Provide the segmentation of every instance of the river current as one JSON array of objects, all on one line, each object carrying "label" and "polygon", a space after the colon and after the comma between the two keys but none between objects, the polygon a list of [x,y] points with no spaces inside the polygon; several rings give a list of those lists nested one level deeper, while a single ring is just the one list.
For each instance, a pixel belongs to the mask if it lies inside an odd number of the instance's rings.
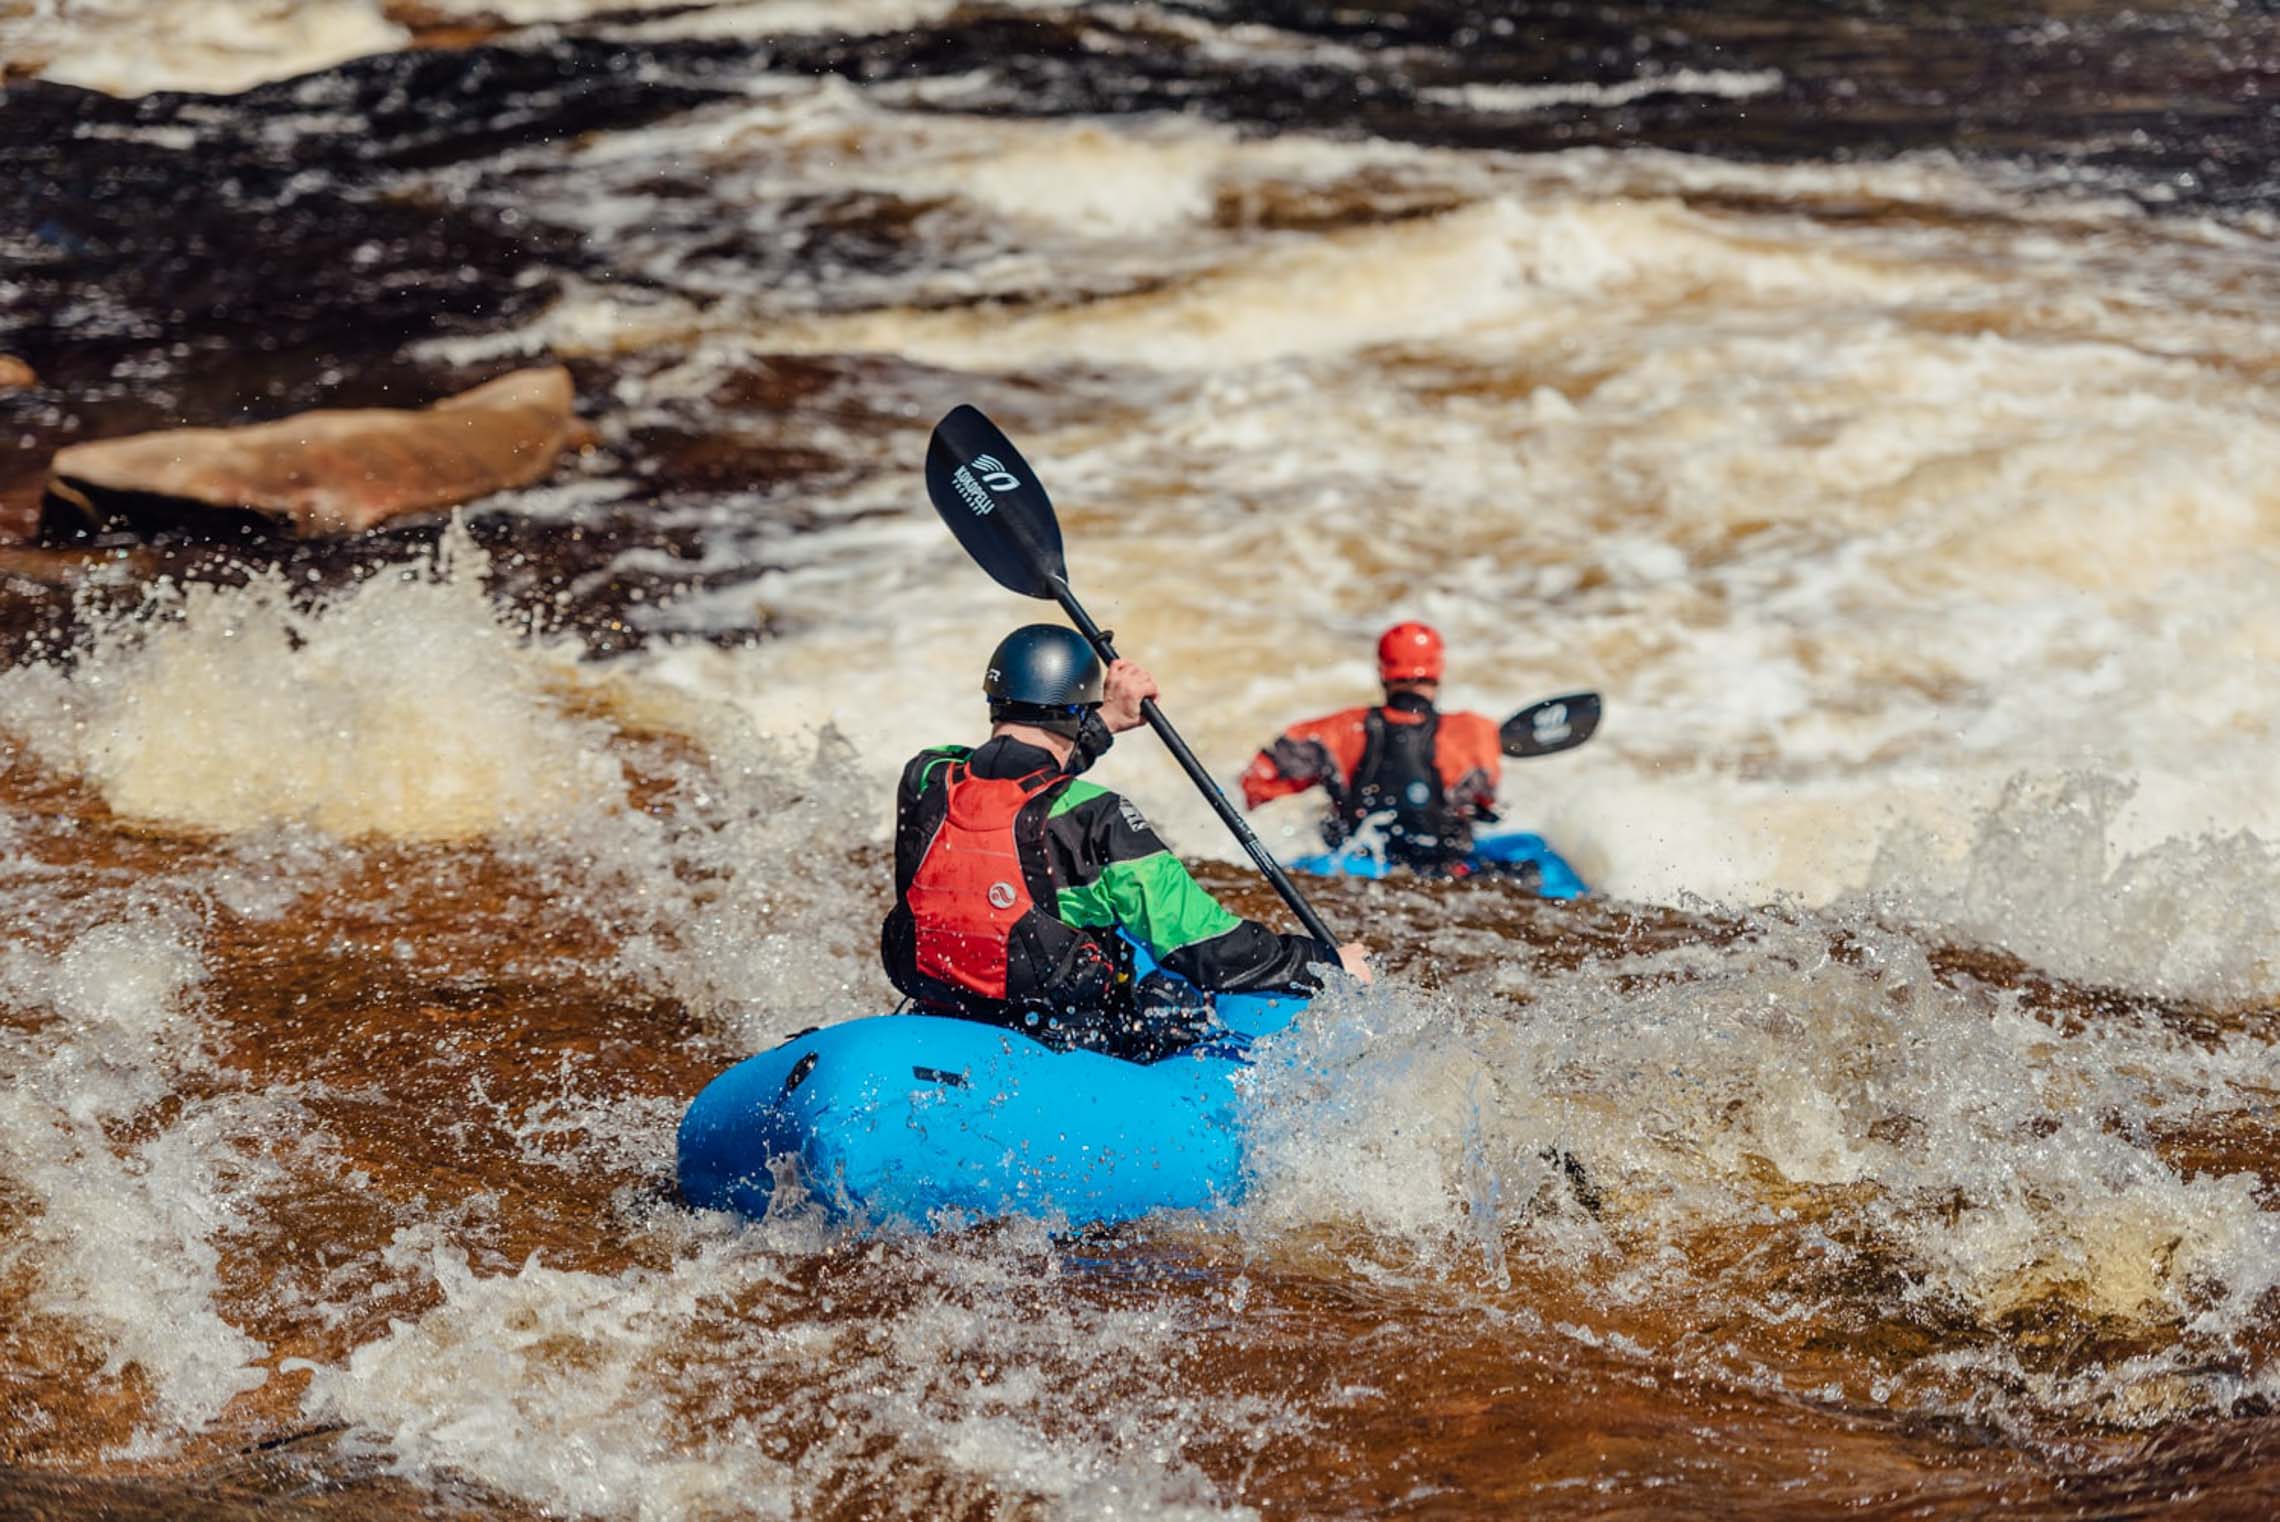
[{"label": "river current", "polygon": [[[2280,179],[2280,23],[2264,5],[1553,5],[730,3],[33,3],[0,8],[0,345],[40,377],[0,411],[0,1303],[0,1511],[48,1516],[1416,1518],[2269,1515],[2280,1492],[2280,789]],[[1332,993],[1258,1067],[1246,1204],[1089,1235],[1003,1222],[865,1235],[793,1209],[756,1225],[690,1214],[671,1197],[674,1123],[712,1073],[798,1029],[892,1006],[875,956],[893,775],[920,745],[978,736],[980,664],[1003,629],[1041,615],[969,564],[923,499],[930,424],[966,400],[1007,428],[1055,494],[1075,585],[1223,778],[1285,722],[1367,699],[1377,629],[1416,616],[1449,638],[1448,704],[1491,712],[1588,686],[1609,709],[1588,747],[1507,767],[1507,816],[1548,836],[1600,891],[1563,906],[1496,884],[1326,884],[1324,917],[1380,948],[1381,984]],[[258,421],[317,406],[415,405],[545,359],[569,364],[592,439],[544,484],[345,544],[72,537],[38,506],[54,447],[147,427]],[[1282,913],[1143,733],[1101,764],[1231,902]],[[1312,839],[1307,804],[1259,816],[1278,849]]]}]

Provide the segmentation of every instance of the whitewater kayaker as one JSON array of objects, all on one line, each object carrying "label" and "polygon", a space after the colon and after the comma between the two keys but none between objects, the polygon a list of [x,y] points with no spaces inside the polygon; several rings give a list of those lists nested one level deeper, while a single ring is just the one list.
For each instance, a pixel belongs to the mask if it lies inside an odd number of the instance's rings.
[{"label": "whitewater kayaker", "polygon": [[1492,822],[1501,769],[1501,746],[1497,723],[1475,712],[1441,712],[1435,705],[1445,665],[1444,642],[1435,628],[1406,621],[1386,630],[1376,646],[1384,703],[1349,709],[1293,725],[1256,755],[1241,779],[1247,808],[1322,786],[1331,805],[1321,824],[1325,841],[1335,850],[1368,820],[1379,822],[1388,858],[1413,870],[1435,875],[1466,870],[1475,822]]},{"label": "whitewater kayaker", "polygon": [[[1149,1062],[1201,1039],[1212,1023],[1204,992],[1312,994],[1321,984],[1313,967],[1329,963],[1367,981],[1366,948],[1357,942],[1338,948],[1237,917],[1197,883],[1128,799],[1079,777],[1109,748],[1113,735],[1143,723],[1139,704],[1159,691],[1149,672],[1122,659],[1105,671],[1088,643],[1071,629],[1041,623],[1014,630],[994,651],[983,685],[993,729],[981,747],[942,746],[922,751],[905,767],[897,797],[896,902],[882,929],[882,955],[891,981],[922,1011],[1006,1025],[1058,1047],[1080,1047]],[[1135,979],[1131,942],[1147,948],[1159,970]]]}]

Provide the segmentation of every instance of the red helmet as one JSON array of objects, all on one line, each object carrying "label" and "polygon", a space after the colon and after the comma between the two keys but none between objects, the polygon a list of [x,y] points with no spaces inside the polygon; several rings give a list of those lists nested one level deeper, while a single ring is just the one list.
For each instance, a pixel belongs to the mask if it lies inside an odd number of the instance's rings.
[{"label": "red helmet", "polygon": [[1438,681],[1443,675],[1444,651],[1442,638],[1435,629],[1423,623],[1405,622],[1388,629],[1381,637],[1377,648],[1380,676],[1383,681],[1425,680]]}]

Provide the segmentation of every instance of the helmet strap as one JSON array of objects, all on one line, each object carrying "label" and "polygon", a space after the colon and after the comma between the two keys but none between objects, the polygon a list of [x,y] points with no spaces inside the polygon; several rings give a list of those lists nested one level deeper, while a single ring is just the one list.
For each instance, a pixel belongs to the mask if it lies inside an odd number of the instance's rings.
[{"label": "helmet strap", "polygon": [[1015,723],[1029,725],[1071,741],[1078,738],[1091,705],[1042,705],[1008,701],[992,701],[989,706],[989,715],[992,723]]}]

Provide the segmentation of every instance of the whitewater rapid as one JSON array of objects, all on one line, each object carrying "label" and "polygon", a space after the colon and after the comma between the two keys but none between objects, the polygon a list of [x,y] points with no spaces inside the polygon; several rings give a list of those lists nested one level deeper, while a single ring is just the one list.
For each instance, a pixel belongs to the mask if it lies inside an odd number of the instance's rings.
[{"label": "whitewater rapid", "polygon": [[[417,363],[479,369],[546,353],[574,362],[599,442],[558,482],[475,505],[570,535],[638,519],[677,537],[620,548],[593,579],[683,578],[628,605],[637,647],[603,656],[501,592],[515,566],[460,522],[318,589],[279,570],[128,597],[124,571],[89,575],[77,654],[0,670],[0,907],[19,931],[0,954],[0,1326],[62,1419],[11,1427],[8,1463],[165,1467],[290,1433],[346,1431],[343,1464],[526,1504],[631,1519],[1012,1505],[1070,1517],[1314,1515],[1344,1453],[1402,1454],[1521,1383],[1545,1409],[1627,1410],[1609,1388],[1661,1390],[1658,1441],[1714,1470],[1732,1408],[1760,1410],[1796,1451],[1872,1429],[1991,1432],[2052,1464],[2127,1436],[2268,1408],[2279,1227],[2264,1198],[2280,890],[2273,770],[2280,544],[2280,222],[2251,206],[2156,215],[2121,177],[1949,156],[1773,164],[1646,149],[1523,153],[1178,113],[1010,115],[1022,82],[987,68],[859,82],[754,68],[723,98],[657,120],[374,172],[410,204],[513,212],[585,251],[535,317],[415,343]],[[1255,1074],[1255,1189],[1240,1212],[1074,1245],[1033,1224],[881,1239],[689,1216],[668,1199],[672,1126],[703,1075],[794,1030],[891,1006],[875,957],[892,776],[920,745],[979,737],[981,662],[1006,627],[1051,613],[994,587],[944,533],[920,486],[926,429],[956,401],[978,402],[1020,443],[1060,505],[1074,585],[1223,778],[1285,722],[1367,699],[1377,630],[1423,617],[1449,638],[1448,704],[1490,712],[1589,686],[1609,716],[1587,748],[1508,768],[1508,819],[1546,834],[1601,892],[1576,913],[1409,888],[1328,890],[1392,975],[1330,996]],[[172,11],[167,23],[231,49],[151,48],[127,5],[39,10],[47,78],[113,90],[230,89],[406,44],[405,12],[346,1]],[[1437,108],[1497,117],[1703,98],[1746,111],[1789,75],[1742,66],[1425,86]],[[1228,68],[1361,68],[1363,47],[1177,10],[1114,8]],[[1190,857],[1235,855],[1169,760],[1135,734],[1101,766]],[[836,8],[764,3],[595,22],[632,47],[845,27]],[[780,477],[655,483],[658,440],[686,435],[821,461]],[[247,132],[284,156],[329,140],[347,85],[321,75]],[[453,3],[432,18],[576,30],[595,6]],[[1582,1461],[1531,1472],[1534,1501],[1588,1493]],[[1312,842],[1303,800],[1260,816],[1278,849]],[[940,24],[943,6],[863,6],[881,33]]]},{"label": "whitewater rapid", "polygon": [[[529,332],[452,346],[451,353],[666,351],[674,360],[618,397],[632,412],[687,404],[764,354],[873,352],[908,366],[913,408],[961,394],[923,367],[946,367],[994,402],[993,377],[1035,376],[1053,397],[998,409],[1062,505],[1076,587],[1166,683],[1170,707],[1225,776],[1284,722],[1367,698],[1370,639],[1393,616],[1433,619],[1451,638],[1450,702],[1502,714],[1550,691],[1599,687],[1615,715],[1590,753],[1511,770],[1513,806],[1618,895],[1828,899],[1868,886],[1879,846],[1906,834],[1952,864],[2013,777],[2092,771],[2133,789],[2113,821],[2118,850],[2276,825],[2266,775],[2275,699],[2256,662],[2279,634],[2266,598],[2280,413],[2260,371],[2277,338],[2265,292],[2268,224],[2151,220],[2120,199],[2031,193],[1939,161],[1856,168],[1748,168],[1646,153],[1503,157],[1155,126],[1111,137],[1087,122],[1014,123],[904,114],[835,86],[705,115],[650,150],[720,165],[714,193],[749,217],[830,177],[922,204],[938,257],[908,278],[721,292],[696,305],[581,290]],[[851,490],[807,505],[852,526],[804,536],[759,580],[644,615],[660,630],[757,621],[777,636],[755,651],[658,657],[664,679],[741,702],[769,729],[836,726],[884,776],[915,738],[971,729],[971,668],[1002,626],[1043,614],[971,572],[917,498],[917,426],[816,442],[870,466]],[[660,273],[673,256],[609,190],[649,160],[623,139],[558,171]],[[1229,849],[1167,763],[1128,745],[1117,764],[1193,852]],[[1278,839],[1303,840],[1308,804],[1266,816]]]}]

